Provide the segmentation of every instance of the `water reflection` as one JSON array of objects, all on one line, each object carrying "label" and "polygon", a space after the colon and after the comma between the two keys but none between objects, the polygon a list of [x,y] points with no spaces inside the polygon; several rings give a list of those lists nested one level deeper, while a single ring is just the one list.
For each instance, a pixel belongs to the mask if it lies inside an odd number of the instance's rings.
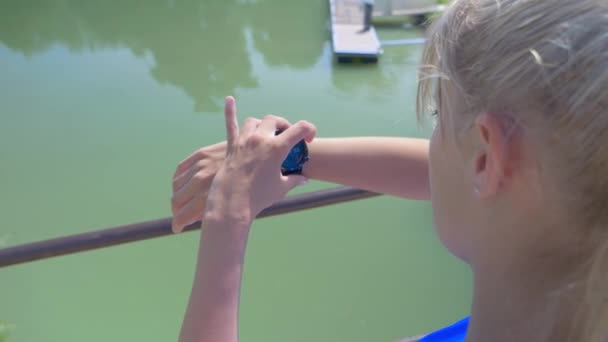
[{"label": "water reflection", "polygon": [[272,0],[268,1],[259,1],[252,16],[254,47],[263,53],[265,61],[270,65],[279,66],[283,65],[301,69],[311,67],[317,60],[322,53],[323,41],[329,38],[328,25],[328,10],[324,4],[328,1],[324,0],[290,1],[289,5],[283,5],[277,1]]},{"label": "water reflection", "polygon": [[321,56],[327,15],[319,12],[326,9],[321,4],[322,0],[294,1],[287,6],[280,0],[239,1],[235,0],[150,0],[146,1],[128,0],[118,2],[54,0],[13,0],[0,3],[0,42],[13,50],[29,56],[44,52],[54,45],[64,46],[74,52],[127,46],[137,57],[149,53],[156,61],[151,73],[157,81],[179,87],[195,100],[195,110],[203,112],[216,112],[219,108],[220,99],[240,88],[253,88],[258,84],[252,68],[245,31],[249,31],[253,40],[253,47],[263,55],[265,62],[272,66],[284,66],[302,69],[314,65]]},{"label": "water reflection", "polygon": [[[395,86],[404,75],[397,72],[388,72],[379,68],[378,65],[335,65],[332,69],[332,82],[335,88],[348,93],[359,94],[386,94],[394,90]],[[365,76],[361,77],[364,72]]]},{"label": "water reflection", "polygon": [[387,95],[392,94],[399,90],[398,85],[406,83],[409,84],[415,82],[416,76],[417,55],[420,50],[420,46],[399,46],[388,48],[381,60],[380,64],[340,64],[334,63],[331,72],[332,83],[335,88],[347,93],[356,95],[365,94]]}]

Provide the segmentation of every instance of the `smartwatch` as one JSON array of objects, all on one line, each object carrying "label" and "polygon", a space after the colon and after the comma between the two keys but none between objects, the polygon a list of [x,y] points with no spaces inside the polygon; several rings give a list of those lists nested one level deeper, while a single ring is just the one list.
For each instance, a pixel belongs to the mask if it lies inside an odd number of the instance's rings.
[{"label": "smartwatch", "polygon": [[[281,166],[281,173],[284,175],[296,174],[300,175],[302,172],[304,164],[309,160],[307,145],[305,141],[301,140],[292,148],[287,156],[283,162]],[[276,131],[276,135],[282,133],[282,130]]]}]

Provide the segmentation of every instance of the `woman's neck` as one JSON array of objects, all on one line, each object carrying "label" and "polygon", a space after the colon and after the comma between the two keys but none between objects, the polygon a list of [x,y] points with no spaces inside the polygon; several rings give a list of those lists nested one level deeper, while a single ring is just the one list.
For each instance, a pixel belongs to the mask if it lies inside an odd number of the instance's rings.
[{"label": "woman's neck", "polygon": [[538,342],[549,341],[569,341],[568,337],[574,333],[574,326],[581,309],[580,305],[584,290],[580,275],[576,276],[571,272],[567,272],[567,265],[554,265],[555,274],[549,274],[545,265],[518,267],[509,267],[475,271],[473,303],[467,341],[472,342],[534,341]]}]

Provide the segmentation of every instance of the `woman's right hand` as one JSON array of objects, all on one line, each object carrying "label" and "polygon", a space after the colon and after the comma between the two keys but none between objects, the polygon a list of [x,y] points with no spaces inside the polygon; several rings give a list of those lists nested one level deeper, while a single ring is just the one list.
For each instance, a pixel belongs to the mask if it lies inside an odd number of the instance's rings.
[{"label": "woman's right hand", "polygon": [[173,195],[171,200],[173,217],[172,226],[173,233],[181,232],[184,227],[201,219],[205,210],[209,189],[217,172],[223,165],[226,155],[226,150],[227,146],[226,141],[201,148],[193,153],[179,164],[173,176]]}]

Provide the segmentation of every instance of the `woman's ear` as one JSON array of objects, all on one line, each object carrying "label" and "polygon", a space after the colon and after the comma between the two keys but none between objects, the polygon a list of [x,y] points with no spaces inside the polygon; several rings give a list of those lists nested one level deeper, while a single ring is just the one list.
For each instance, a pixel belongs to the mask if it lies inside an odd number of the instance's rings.
[{"label": "woman's ear", "polygon": [[508,160],[510,156],[508,152],[508,137],[500,118],[490,113],[485,113],[480,115],[476,118],[471,132],[473,136],[475,148],[473,152],[472,167],[474,194],[481,199],[485,199],[493,197],[497,195],[509,174],[508,170],[511,166],[512,161]]}]

